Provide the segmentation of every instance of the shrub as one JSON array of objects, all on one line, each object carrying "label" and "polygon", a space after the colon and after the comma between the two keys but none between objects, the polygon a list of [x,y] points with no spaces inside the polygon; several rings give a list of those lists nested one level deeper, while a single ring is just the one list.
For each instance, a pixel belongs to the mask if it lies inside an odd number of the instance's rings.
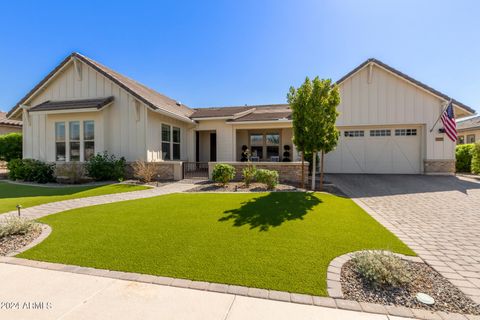
[{"label": "shrub", "polygon": [[157,172],[155,164],[146,162],[144,161],[137,160],[132,166],[134,174],[134,176],[138,178],[141,181],[147,183],[152,181],[155,176]]},{"label": "shrub", "polygon": [[258,182],[263,183],[266,185],[268,190],[272,190],[277,186],[279,178],[279,176],[278,172],[274,170],[258,169],[256,175],[256,179]]},{"label": "shrub", "polygon": [[30,159],[14,159],[9,162],[7,166],[9,173],[9,178],[12,180],[22,180],[31,182],[44,183],[53,182],[55,181],[54,174],[54,169],[55,165],[46,163],[38,160]]},{"label": "shrub", "polygon": [[242,173],[243,177],[243,181],[246,187],[249,187],[251,183],[255,178],[257,171],[255,166],[250,164],[247,167],[243,168]]},{"label": "shrub", "polygon": [[0,160],[7,161],[7,162],[13,159],[22,159],[22,133],[10,133],[8,134],[0,136]]},{"label": "shrub", "polygon": [[234,179],[236,172],[235,168],[232,166],[228,164],[216,164],[213,170],[212,175],[212,180],[216,182],[222,184],[222,186],[226,186],[230,181]]},{"label": "shrub", "polygon": [[475,148],[475,144],[462,144],[456,146],[456,152],[455,150],[456,160],[456,171],[459,172],[470,172],[471,170],[471,165],[473,153]]},{"label": "shrub", "polygon": [[474,146],[472,153],[471,168],[471,172],[475,174],[480,174],[480,142],[477,142]]},{"label": "shrub", "polygon": [[366,252],[362,252],[355,255],[352,261],[356,270],[362,277],[365,281],[374,287],[386,287],[384,286],[399,287],[405,285],[410,282],[411,276],[409,272],[405,261],[389,252],[379,252],[370,251]]},{"label": "shrub", "polygon": [[82,182],[85,175],[85,169],[83,165],[77,162],[69,162],[64,164],[55,166],[55,174],[58,183],[61,178],[62,182],[67,181],[65,182],[74,184]]},{"label": "shrub", "polygon": [[123,180],[125,175],[125,169],[126,163],[125,158],[121,157],[119,160],[113,155],[109,155],[105,152],[102,154],[98,154],[92,157],[86,162],[85,167],[86,172],[88,176],[98,181],[102,181]]},{"label": "shrub", "polygon": [[23,168],[24,170],[23,164],[23,160],[21,159],[14,159],[9,161],[7,165],[7,169],[9,170],[8,175],[9,179],[14,180],[19,180],[23,179],[24,175]]},{"label": "shrub", "polygon": [[26,219],[21,217],[14,216],[10,216],[6,218],[4,222],[0,224],[0,239],[7,236],[16,235],[23,235],[28,233],[32,231],[39,230],[40,225],[31,220]]}]

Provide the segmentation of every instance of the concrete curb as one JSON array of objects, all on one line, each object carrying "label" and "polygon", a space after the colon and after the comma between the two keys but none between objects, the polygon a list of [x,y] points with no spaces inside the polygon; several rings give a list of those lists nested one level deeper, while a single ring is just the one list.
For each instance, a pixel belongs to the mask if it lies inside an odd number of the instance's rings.
[{"label": "concrete curb", "polygon": [[[448,313],[440,311],[431,311],[423,309],[417,309],[398,306],[386,305],[353,301],[344,299],[341,284],[341,270],[344,264],[353,258],[355,254],[369,251],[359,251],[345,254],[336,258],[331,261],[327,270],[327,290],[330,297],[334,298],[339,308],[365,312],[412,318],[412,317],[430,320],[438,320],[442,319],[446,320],[461,319],[480,319],[480,316],[472,315],[465,315],[457,313]],[[404,260],[420,263],[426,263],[419,257],[407,256],[402,254],[392,253]]]}]

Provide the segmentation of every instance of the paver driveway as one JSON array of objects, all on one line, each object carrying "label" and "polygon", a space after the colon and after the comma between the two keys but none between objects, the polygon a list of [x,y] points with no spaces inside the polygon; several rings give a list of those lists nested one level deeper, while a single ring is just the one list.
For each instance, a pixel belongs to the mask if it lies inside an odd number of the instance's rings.
[{"label": "paver driveway", "polygon": [[450,176],[396,175],[330,175],[326,178],[335,184],[408,245],[423,259],[451,281],[480,305],[480,183],[476,181]]}]

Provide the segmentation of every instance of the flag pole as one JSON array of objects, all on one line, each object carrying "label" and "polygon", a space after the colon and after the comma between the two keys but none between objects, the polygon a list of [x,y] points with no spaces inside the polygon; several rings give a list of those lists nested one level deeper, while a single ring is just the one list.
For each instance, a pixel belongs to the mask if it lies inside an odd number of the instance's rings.
[{"label": "flag pole", "polygon": [[451,103],[452,103],[453,99],[450,99],[443,108],[443,109],[440,114],[436,121],[435,122],[430,130],[431,133],[438,122],[445,111]]}]

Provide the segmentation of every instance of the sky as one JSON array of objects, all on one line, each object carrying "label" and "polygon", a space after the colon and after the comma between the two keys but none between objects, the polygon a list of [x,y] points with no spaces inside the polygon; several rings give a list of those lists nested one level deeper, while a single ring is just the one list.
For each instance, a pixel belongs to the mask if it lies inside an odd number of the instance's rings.
[{"label": "sky", "polygon": [[279,0],[203,1],[86,1],[6,1],[0,1],[0,110],[8,111],[33,87],[71,52],[77,51],[107,66],[191,107],[285,103],[289,86],[299,86],[307,76],[337,80],[368,58],[373,57],[480,111],[480,1],[376,0],[308,0],[284,1]]}]

